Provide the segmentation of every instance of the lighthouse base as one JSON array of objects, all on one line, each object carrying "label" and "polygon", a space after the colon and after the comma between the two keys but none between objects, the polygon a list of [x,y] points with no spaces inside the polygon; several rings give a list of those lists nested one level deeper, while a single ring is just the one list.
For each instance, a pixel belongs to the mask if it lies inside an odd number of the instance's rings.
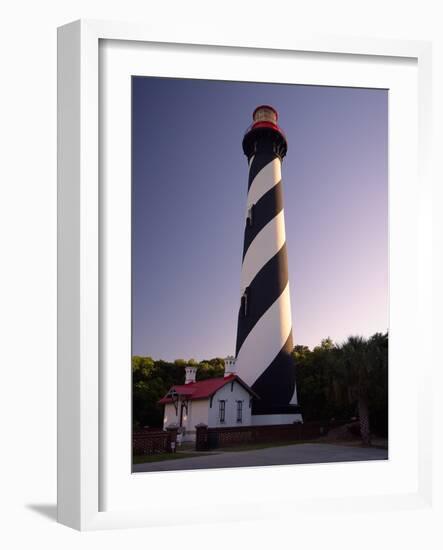
[{"label": "lighthouse base", "polygon": [[255,414],[251,415],[251,424],[256,426],[265,425],[292,424],[296,422],[299,423],[303,423],[302,413],[293,413],[291,414]]}]

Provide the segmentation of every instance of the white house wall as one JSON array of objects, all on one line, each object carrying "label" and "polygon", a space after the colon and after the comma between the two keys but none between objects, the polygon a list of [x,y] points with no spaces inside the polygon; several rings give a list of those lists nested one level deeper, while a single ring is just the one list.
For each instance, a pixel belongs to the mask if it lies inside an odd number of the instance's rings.
[{"label": "white house wall", "polygon": [[179,424],[179,409],[177,410],[177,414],[175,407],[172,403],[168,403],[167,405],[166,403],[164,410],[163,427],[165,428],[170,425],[173,424]]},{"label": "white house wall", "polygon": [[[188,412],[185,408],[183,412],[182,425],[186,432],[181,440],[185,441],[191,441],[195,440],[195,425],[202,423],[208,425],[208,419],[209,399],[202,399],[200,400],[190,401],[188,404]],[[180,419],[180,412],[181,404],[179,401],[177,409],[177,413],[173,404],[171,403],[165,405],[163,424],[163,428],[166,428],[172,424],[179,425]]]},{"label": "white house wall", "polygon": [[208,419],[209,399],[201,399],[199,400],[191,401],[188,408],[188,416],[186,424],[186,429],[191,431],[195,431],[195,426],[202,423],[208,425]]},{"label": "white house wall", "polygon": [[[229,383],[224,386],[214,394],[212,402],[212,407],[209,407],[208,427],[226,426],[246,426],[251,424],[250,394],[237,382],[235,380],[233,384]],[[226,401],[225,416],[225,422],[220,424],[219,415],[219,403],[222,399]],[[241,423],[237,422],[236,416],[237,414],[237,401],[243,401],[242,419]]]}]

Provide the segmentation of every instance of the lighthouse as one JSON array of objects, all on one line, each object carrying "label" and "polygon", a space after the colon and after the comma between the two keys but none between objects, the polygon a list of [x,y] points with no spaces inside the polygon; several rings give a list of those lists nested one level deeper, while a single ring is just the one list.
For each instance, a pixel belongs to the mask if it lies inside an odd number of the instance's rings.
[{"label": "lighthouse", "polygon": [[253,112],[253,122],[244,135],[242,146],[248,162],[249,171],[241,277],[241,295],[238,317],[235,364],[236,373],[248,384],[259,397],[252,400],[252,423],[257,425],[290,423],[302,420],[297,398],[294,362],[291,353],[293,349],[292,323],[283,201],[283,186],[281,174],[282,163],[287,151],[287,140],[278,123],[278,113],[272,106],[261,105]]}]

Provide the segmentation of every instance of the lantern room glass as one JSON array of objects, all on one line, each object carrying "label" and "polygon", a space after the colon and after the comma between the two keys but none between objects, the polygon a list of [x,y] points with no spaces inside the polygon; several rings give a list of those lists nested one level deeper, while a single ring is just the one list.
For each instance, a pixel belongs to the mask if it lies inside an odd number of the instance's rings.
[{"label": "lantern room glass", "polygon": [[272,109],[268,107],[264,107],[257,109],[258,110],[254,113],[253,118],[254,122],[270,122],[274,124],[277,124],[277,113]]}]

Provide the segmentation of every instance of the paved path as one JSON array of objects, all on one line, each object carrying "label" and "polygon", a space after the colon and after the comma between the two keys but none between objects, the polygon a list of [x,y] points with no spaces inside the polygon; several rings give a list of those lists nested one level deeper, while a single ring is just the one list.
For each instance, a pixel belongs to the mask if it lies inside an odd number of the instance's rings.
[{"label": "paved path", "polygon": [[384,460],[388,458],[388,451],[384,449],[355,447],[321,443],[307,443],[254,450],[233,452],[221,451],[215,454],[142,464],[133,465],[133,472],[143,472],[177,470],[183,470],[248,466],[256,466],[338,462],[377,460]]}]

